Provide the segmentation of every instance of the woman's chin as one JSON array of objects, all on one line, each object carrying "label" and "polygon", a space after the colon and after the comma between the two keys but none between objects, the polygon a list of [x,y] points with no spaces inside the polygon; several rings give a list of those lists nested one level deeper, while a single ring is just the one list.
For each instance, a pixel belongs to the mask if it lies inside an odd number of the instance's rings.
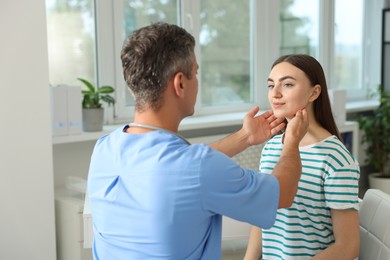
[{"label": "woman's chin", "polygon": [[278,119],[282,119],[286,118],[286,117],[285,113],[281,113],[277,111],[273,111],[275,117],[280,118]]},{"label": "woman's chin", "polygon": [[280,115],[274,115],[278,118],[285,119],[285,120],[290,121],[294,116],[295,115],[290,115],[282,114]]}]

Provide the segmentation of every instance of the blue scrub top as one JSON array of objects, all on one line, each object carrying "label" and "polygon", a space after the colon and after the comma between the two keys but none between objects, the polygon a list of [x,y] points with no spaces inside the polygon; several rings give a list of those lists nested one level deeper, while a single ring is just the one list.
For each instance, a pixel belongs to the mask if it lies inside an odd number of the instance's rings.
[{"label": "blue scrub top", "polygon": [[99,139],[95,146],[91,160],[88,181],[88,192],[92,214],[94,234],[93,251],[94,259],[221,259],[221,232],[223,215],[261,227],[268,228],[274,224],[279,197],[279,183],[273,175],[260,174],[256,171],[242,168],[229,157],[202,144],[190,145],[172,133],[158,130],[142,134],[126,134],[123,127]]}]

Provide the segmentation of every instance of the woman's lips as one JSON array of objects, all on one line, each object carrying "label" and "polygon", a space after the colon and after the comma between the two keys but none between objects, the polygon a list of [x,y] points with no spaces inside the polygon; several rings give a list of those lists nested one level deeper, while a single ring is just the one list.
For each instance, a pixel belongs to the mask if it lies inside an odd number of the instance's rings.
[{"label": "woman's lips", "polygon": [[280,102],[276,102],[271,105],[275,108],[281,108],[285,103]]}]

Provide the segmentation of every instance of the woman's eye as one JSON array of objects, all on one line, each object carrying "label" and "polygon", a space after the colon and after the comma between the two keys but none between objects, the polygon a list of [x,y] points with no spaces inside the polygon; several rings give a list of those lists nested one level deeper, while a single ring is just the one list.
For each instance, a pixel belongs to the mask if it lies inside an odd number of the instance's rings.
[{"label": "woman's eye", "polygon": [[271,89],[275,86],[271,84],[268,84],[268,88]]},{"label": "woman's eye", "polygon": [[290,83],[287,83],[283,85],[288,88],[293,86],[294,85]]}]

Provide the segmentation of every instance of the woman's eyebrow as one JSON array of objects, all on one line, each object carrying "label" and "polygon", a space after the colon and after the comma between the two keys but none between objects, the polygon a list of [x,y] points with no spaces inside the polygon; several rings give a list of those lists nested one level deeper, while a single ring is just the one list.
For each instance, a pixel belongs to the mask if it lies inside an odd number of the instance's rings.
[{"label": "woman's eyebrow", "polygon": [[286,76],[279,78],[279,81],[284,81],[282,80],[289,79],[295,80],[297,79],[292,76],[286,75],[288,76]]},{"label": "woman's eyebrow", "polygon": [[[286,75],[288,76],[284,76],[278,79],[279,82],[284,81],[282,80],[289,79],[295,80],[297,79],[292,76]],[[270,78],[269,77],[267,81],[274,82],[274,80]]]}]

